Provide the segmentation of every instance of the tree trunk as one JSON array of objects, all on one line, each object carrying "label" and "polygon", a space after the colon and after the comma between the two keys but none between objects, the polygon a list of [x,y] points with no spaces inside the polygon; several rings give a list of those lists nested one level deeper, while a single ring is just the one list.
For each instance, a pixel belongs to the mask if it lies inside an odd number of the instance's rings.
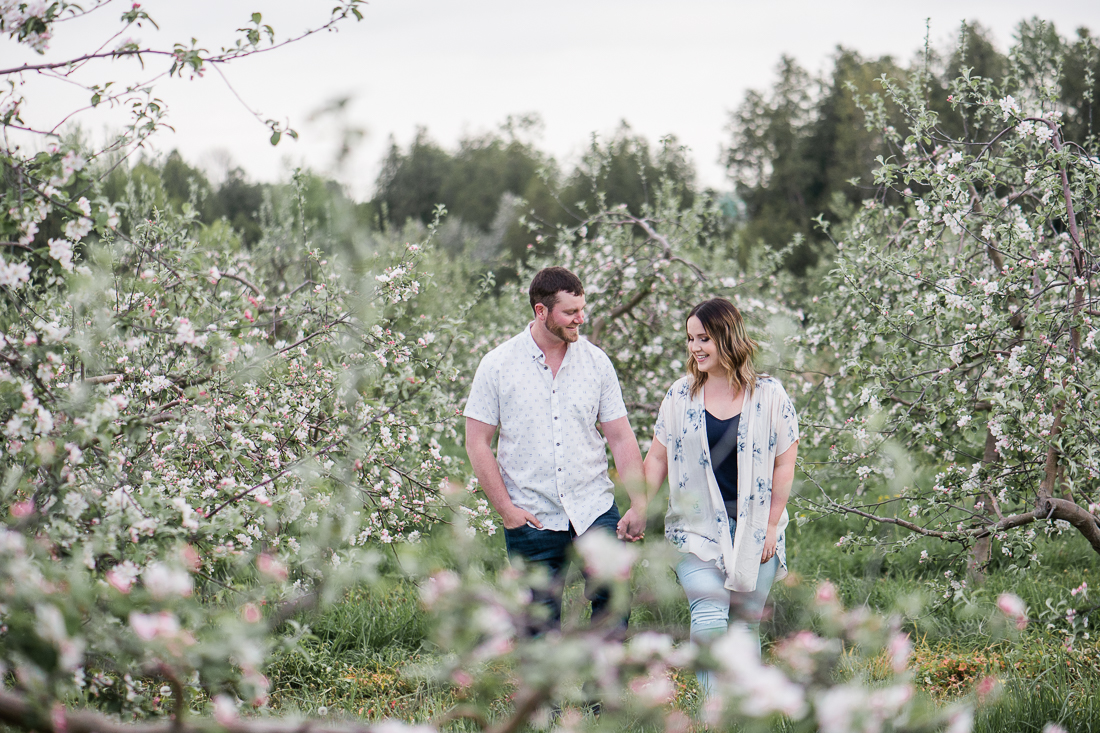
[{"label": "tree trunk", "polygon": [[[987,535],[977,540],[971,550],[967,566],[968,576],[971,581],[979,584],[985,581],[985,569],[991,557],[993,535]],[[984,466],[988,466],[996,460],[996,439],[988,427],[982,461]],[[987,490],[986,494],[984,511],[987,516],[1001,518],[994,496]]]}]

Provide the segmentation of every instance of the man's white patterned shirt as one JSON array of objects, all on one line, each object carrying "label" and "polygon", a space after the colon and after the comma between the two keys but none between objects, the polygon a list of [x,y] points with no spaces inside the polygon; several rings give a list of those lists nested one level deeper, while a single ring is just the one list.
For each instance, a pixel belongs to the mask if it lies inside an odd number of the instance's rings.
[{"label": "man's white patterned shirt", "polygon": [[523,332],[486,354],[478,367],[463,415],[486,424],[501,426],[496,457],[504,483],[514,504],[536,516],[546,530],[568,530],[571,523],[579,535],[614,504],[613,484],[608,475],[606,442],[595,425],[624,417],[627,413],[614,367],[605,353],[582,337],[570,345],[555,378],[545,360],[545,356],[532,337],[529,325]]}]

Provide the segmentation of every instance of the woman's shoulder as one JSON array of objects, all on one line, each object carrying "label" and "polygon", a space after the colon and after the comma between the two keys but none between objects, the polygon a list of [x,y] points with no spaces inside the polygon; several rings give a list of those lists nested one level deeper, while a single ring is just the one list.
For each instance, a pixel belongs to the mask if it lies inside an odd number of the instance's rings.
[{"label": "woman's shoulder", "polygon": [[673,399],[686,399],[690,396],[691,375],[687,375],[675,380],[666,393],[666,398]]},{"label": "woman's shoulder", "polygon": [[760,374],[756,380],[755,389],[760,393],[761,397],[768,396],[772,396],[785,395],[786,393],[780,382],[773,376],[766,374]]}]

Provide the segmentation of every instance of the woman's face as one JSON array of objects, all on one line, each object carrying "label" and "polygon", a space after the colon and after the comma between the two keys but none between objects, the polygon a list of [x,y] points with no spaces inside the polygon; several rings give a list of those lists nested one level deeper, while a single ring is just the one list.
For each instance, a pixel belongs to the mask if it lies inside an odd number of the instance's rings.
[{"label": "woman's face", "polygon": [[695,359],[699,371],[703,372],[720,371],[721,367],[718,360],[718,351],[717,346],[707,333],[698,317],[692,316],[687,321],[686,328],[689,357]]}]

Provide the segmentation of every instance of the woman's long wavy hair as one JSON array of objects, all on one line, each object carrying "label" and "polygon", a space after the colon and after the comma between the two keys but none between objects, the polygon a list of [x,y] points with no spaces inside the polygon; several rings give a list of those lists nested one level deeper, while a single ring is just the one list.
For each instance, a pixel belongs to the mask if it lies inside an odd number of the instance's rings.
[{"label": "woman's long wavy hair", "polygon": [[[717,347],[717,356],[719,363],[727,372],[730,386],[752,392],[758,375],[753,362],[759,345],[747,334],[742,316],[736,307],[726,298],[713,298],[699,304],[692,309],[686,320],[694,316],[699,319],[706,333]],[[688,372],[692,378],[691,397],[695,397],[706,382],[709,374],[699,370],[694,358],[688,358]]]}]

